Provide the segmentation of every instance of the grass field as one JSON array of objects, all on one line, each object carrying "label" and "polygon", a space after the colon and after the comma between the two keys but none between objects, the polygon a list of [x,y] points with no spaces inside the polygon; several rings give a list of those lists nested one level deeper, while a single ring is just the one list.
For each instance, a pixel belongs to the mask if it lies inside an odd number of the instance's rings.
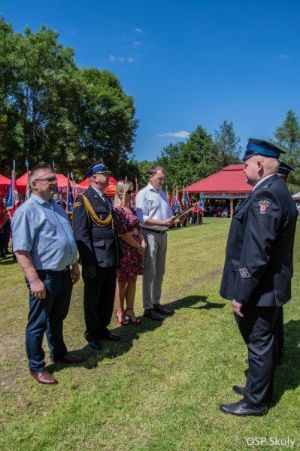
[{"label": "grass field", "polygon": [[[119,328],[113,323],[112,328],[123,337],[121,343],[105,343],[102,352],[91,351],[83,339],[82,282],[74,290],[70,311],[65,324],[65,340],[69,349],[78,351],[88,359],[80,366],[49,365],[59,382],[58,386],[43,386],[36,383],[28,374],[24,345],[24,332],[27,314],[27,295],[22,276],[16,264],[9,262],[0,265],[0,366],[1,370],[0,393],[0,450],[213,450],[270,449],[271,438],[295,440],[294,449],[300,449],[299,403],[300,399],[300,228],[298,227],[295,246],[295,272],[293,282],[293,298],[285,308],[286,340],[284,363],[277,369],[275,385],[275,398],[267,416],[240,418],[225,415],[219,412],[219,403],[238,401],[238,396],[232,392],[231,385],[244,383],[246,351],[232,316],[230,303],[221,299],[218,294],[229,220],[207,218],[204,225],[170,232],[167,267],[162,300],[174,310],[174,315],[162,323],[143,320],[142,325]],[[265,438],[269,443],[257,447],[249,445],[253,437]],[[136,312],[141,315],[141,281],[139,281]],[[284,442],[276,449],[286,449]]]}]

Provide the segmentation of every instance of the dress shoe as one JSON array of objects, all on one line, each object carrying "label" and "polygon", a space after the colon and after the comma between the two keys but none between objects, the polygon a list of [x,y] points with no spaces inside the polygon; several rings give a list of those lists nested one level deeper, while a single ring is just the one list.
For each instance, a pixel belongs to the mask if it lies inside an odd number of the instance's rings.
[{"label": "dress shoe", "polygon": [[90,347],[91,347],[96,350],[101,350],[102,348],[101,342],[98,340],[94,340],[89,342]]},{"label": "dress shoe", "polygon": [[49,384],[47,385],[53,384],[57,384],[58,382],[48,371],[38,372],[34,372],[30,371],[30,373],[35,380],[39,383],[44,384]]},{"label": "dress shoe", "polygon": [[112,341],[120,341],[121,339],[121,337],[111,332],[107,329],[103,331],[101,335],[101,338]]},{"label": "dress shoe", "polygon": [[154,304],[153,307],[154,310],[162,315],[169,316],[173,314],[174,313],[170,310],[159,304]]},{"label": "dress shoe", "polygon": [[149,318],[153,320],[160,321],[165,319],[165,316],[162,315],[157,311],[153,309],[145,309],[144,312],[143,316],[147,318]]},{"label": "dress shoe", "polygon": [[261,416],[267,413],[267,408],[266,404],[263,404],[259,406],[253,406],[249,404],[243,399],[238,402],[230,404],[223,404],[220,406],[220,410],[224,413],[230,414],[238,416]]},{"label": "dress shoe", "polygon": [[233,385],[232,388],[232,390],[236,393],[240,395],[243,395],[244,397],[245,391],[245,387],[236,385]]},{"label": "dress shoe", "polygon": [[83,363],[85,360],[85,358],[81,356],[75,355],[74,355],[67,353],[69,354],[67,354],[63,356],[53,356],[51,359],[52,362],[55,363],[61,362],[71,364]]}]

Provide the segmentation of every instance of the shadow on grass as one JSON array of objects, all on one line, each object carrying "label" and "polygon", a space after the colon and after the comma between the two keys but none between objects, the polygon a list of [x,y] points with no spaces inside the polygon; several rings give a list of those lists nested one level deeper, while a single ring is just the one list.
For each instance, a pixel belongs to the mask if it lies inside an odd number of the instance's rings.
[{"label": "shadow on grass", "polygon": [[[81,366],[87,369],[91,369],[97,367],[98,363],[104,358],[109,358],[113,359],[126,353],[133,347],[134,340],[138,340],[141,334],[153,331],[161,326],[163,322],[168,321],[168,316],[162,321],[154,321],[143,317],[141,325],[128,325],[114,329],[113,332],[117,332],[121,338],[121,342],[109,342],[106,340],[102,340],[103,347],[101,351],[92,350],[88,344],[83,349],[71,351],[86,358],[85,362],[81,364],[68,365],[61,363],[51,364],[48,368],[49,372],[60,371],[66,367],[74,366],[78,367]],[[184,308],[192,308],[199,309],[203,308],[207,309],[216,308],[222,308],[225,304],[212,303],[207,300],[207,296],[193,295],[178,299],[166,305],[172,312],[173,316],[177,310]],[[191,307],[200,302],[206,305],[197,307]]]},{"label": "shadow on grass", "polygon": [[16,264],[16,260],[13,255],[9,255],[5,258],[0,258],[0,265],[9,265]]},{"label": "shadow on grass", "polygon": [[280,400],[286,391],[297,389],[300,384],[300,320],[290,320],[285,326],[285,341],[283,357],[283,363],[277,367],[275,378],[275,387],[274,398],[272,402],[272,406],[275,406]]}]

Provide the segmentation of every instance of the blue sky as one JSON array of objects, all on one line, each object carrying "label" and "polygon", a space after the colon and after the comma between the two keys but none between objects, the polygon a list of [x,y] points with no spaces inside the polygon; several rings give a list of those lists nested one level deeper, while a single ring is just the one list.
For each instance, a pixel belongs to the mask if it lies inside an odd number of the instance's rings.
[{"label": "blue sky", "polygon": [[183,139],[199,124],[212,134],[224,119],[232,121],[244,147],[248,137],[271,138],[276,127],[282,123],[287,110],[291,108],[300,116],[299,82],[300,78],[300,2],[296,0],[197,0],[160,0],[115,0],[110,2],[99,0],[55,0],[47,1],[25,0],[0,0],[0,12],[16,31],[22,31],[27,24],[36,32],[42,23],[60,32],[60,42],[75,49],[77,66],[103,68],[113,71],[119,78],[125,91],[134,97],[139,125],[133,152],[138,160],[155,158],[166,144]]}]

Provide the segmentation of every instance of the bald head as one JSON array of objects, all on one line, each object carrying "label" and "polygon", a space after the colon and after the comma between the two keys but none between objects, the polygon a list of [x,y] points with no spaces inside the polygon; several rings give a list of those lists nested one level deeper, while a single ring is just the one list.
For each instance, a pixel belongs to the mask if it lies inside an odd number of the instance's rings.
[{"label": "bald head", "polygon": [[244,170],[248,183],[253,186],[262,178],[272,174],[276,174],[278,170],[279,165],[279,161],[275,158],[271,158],[259,155],[254,155],[254,156],[245,161],[245,165]]}]

